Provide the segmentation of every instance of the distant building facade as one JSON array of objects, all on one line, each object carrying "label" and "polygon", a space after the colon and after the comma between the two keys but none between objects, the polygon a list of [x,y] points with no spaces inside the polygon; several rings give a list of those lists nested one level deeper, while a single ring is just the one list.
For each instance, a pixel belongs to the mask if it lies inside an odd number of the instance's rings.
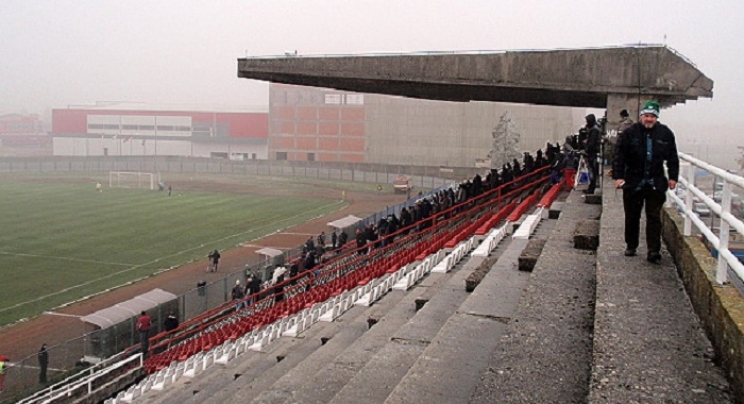
[{"label": "distant building facade", "polygon": [[53,152],[55,156],[180,156],[226,158],[239,160],[268,158],[268,116],[266,112],[189,111],[177,110],[124,108],[120,105],[74,107],[52,110],[52,126]]},{"label": "distant building facade", "polygon": [[504,112],[508,111],[521,135],[521,150],[533,152],[545,146],[546,141],[560,142],[569,134],[576,133],[573,108],[485,102],[466,103],[422,100],[374,94],[362,94],[336,90],[278,84],[271,84],[269,106],[269,160],[360,162],[391,164],[466,167],[489,166],[488,155],[493,143],[492,132]]},{"label": "distant building facade", "polygon": [[52,154],[52,144],[51,139],[44,130],[42,120],[36,115],[7,114],[0,116],[0,156],[9,157],[48,156]]}]

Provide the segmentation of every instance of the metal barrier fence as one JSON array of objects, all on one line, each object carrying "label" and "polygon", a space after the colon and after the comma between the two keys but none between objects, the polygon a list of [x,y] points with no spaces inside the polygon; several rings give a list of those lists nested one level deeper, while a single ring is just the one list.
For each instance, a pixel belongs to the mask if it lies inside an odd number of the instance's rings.
[{"label": "metal barrier fence", "polygon": [[[744,264],[729,250],[730,231],[734,230],[740,235],[744,235],[744,223],[731,213],[732,201],[732,186],[735,185],[744,190],[744,178],[730,173],[684,153],[679,153],[680,159],[685,163],[679,181],[685,188],[684,200],[679,197],[674,190],[668,190],[668,196],[677,206],[679,211],[684,214],[684,236],[691,236],[693,223],[703,235],[707,241],[717,252],[717,261],[716,280],[720,285],[728,282],[728,271],[730,267],[740,280],[744,280]],[[693,167],[699,167],[714,175],[722,180],[721,204],[719,204],[696,186]],[[715,214],[720,218],[719,236],[715,234],[713,229],[701,220],[693,205],[696,199],[707,207],[710,215]]]},{"label": "metal barrier fence", "polygon": [[104,157],[55,157],[33,158],[3,158],[0,162],[0,173],[12,173],[29,172],[34,173],[57,172],[90,172],[133,171],[157,173],[192,173],[281,176],[371,183],[391,185],[397,176],[407,176],[414,188],[438,188],[450,183],[472,178],[476,174],[483,173],[483,168],[386,165],[370,163],[345,163],[306,161],[253,160],[237,161],[221,159],[176,157],[109,156]]},{"label": "metal barrier fence", "polygon": [[[390,183],[398,176],[402,169],[379,173],[362,170],[359,165],[332,167],[311,164],[275,164],[265,161],[234,162],[205,159],[135,158],[33,159],[3,159],[0,163],[0,172],[83,172],[134,171],[152,172],[163,171],[183,173],[189,172],[235,174],[284,175],[363,182]],[[48,383],[62,380],[68,376],[79,372],[90,364],[86,359],[109,357],[139,343],[139,334],[134,327],[136,316],[126,321],[107,328],[86,332],[85,326],[81,324],[82,336],[49,348]],[[302,250],[301,246],[287,251],[269,262],[258,260],[246,263],[245,269],[227,275],[222,279],[199,286],[178,297],[176,301],[160,305],[148,311],[152,319],[153,335],[163,331],[163,321],[168,314],[175,313],[180,320],[195,318],[228,302],[231,290],[237,279],[244,285],[247,271],[260,275],[264,280],[270,277],[274,268],[298,256]],[[11,365],[5,369],[5,392],[0,397],[0,404],[15,402],[34,391],[43,390],[46,385],[39,382],[40,365],[36,354],[23,358],[10,358]],[[435,188],[422,195],[381,211],[364,219],[359,223],[343,229],[350,237],[349,243],[353,242],[353,231],[357,226],[375,223],[391,214],[398,216],[403,208],[412,206],[416,200],[429,196],[453,184],[453,180],[424,175],[441,171],[437,168],[424,168],[422,174],[415,176],[406,173],[416,187]],[[374,165],[361,165],[365,168],[387,167]],[[410,167],[414,171],[422,168]]]}]

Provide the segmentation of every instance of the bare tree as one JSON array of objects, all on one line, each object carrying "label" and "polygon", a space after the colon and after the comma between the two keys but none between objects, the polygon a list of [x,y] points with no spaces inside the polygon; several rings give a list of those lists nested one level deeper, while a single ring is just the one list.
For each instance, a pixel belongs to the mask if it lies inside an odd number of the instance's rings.
[{"label": "bare tree", "polygon": [[507,110],[501,117],[499,122],[495,127],[492,132],[493,141],[491,150],[489,154],[492,169],[498,169],[508,162],[510,162],[514,159],[521,159],[522,155],[519,148],[521,137]]}]

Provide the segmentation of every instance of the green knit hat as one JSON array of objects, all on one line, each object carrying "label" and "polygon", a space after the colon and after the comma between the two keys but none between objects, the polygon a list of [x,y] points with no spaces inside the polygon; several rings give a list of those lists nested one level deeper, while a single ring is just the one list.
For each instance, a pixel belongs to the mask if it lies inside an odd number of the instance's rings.
[{"label": "green knit hat", "polygon": [[640,115],[648,114],[652,114],[656,116],[658,119],[660,112],[660,105],[658,102],[652,101],[647,101],[641,111],[640,110]]}]

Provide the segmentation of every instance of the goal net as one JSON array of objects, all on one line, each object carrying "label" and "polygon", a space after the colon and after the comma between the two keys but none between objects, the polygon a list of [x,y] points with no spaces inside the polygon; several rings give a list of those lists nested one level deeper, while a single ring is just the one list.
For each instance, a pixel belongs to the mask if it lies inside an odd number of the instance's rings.
[{"label": "goal net", "polygon": [[109,188],[144,188],[154,190],[155,188],[155,176],[153,173],[139,172],[113,171],[109,173]]}]

